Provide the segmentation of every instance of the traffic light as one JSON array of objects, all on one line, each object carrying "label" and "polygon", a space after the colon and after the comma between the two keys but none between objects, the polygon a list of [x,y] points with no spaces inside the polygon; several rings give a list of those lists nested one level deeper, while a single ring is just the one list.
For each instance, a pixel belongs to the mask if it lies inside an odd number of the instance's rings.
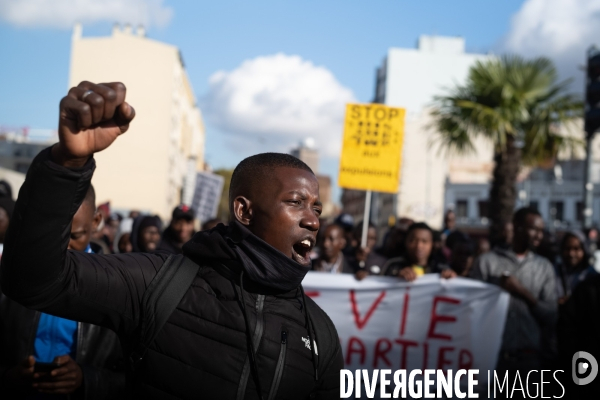
[{"label": "traffic light", "polygon": [[588,51],[587,73],[586,96],[585,126],[585,130],[588,136],[592,136],[600,127],[600,51],[594,48],[593,48]]}]

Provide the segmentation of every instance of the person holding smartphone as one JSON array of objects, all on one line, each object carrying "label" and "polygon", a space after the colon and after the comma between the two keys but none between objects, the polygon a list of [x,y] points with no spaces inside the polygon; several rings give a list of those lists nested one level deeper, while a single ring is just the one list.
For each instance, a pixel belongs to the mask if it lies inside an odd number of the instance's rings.
[{"label": "person holding smartphone", "polygon": [[[118,338],[115,333],[105,328],[89,324],[81,323],[25,308],[0,293],[0,399],[32,398],[37,399],[116,399],[125,391],[125,372],[118,370],[122,355]],[[96,211],[94,189],[90,185],[83,202],[73,217],[68,249],[91,253],[90,240],[92,233],[96,231],[101,217]]]}]

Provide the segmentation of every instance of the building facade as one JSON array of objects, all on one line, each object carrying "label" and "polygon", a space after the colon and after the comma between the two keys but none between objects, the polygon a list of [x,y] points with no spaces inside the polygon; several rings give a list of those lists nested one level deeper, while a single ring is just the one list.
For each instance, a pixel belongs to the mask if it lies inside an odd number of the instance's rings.
[{"label": "building facade", "polygon": [[123,82],[127,88],[127,101],[136,109],[136,117],[127,133],[121,136],[114,145],[95,156],[97,167],[93,181],[99,201],[110,201],[113,208],[119,210],[129,210],[134,209],[157,214],[166,219],[170,218],[171,211],[178,204],[191,201],[195,172],[203,170],[204,160],[205,131],[202,117],[186,72],[180,51],[177,47],[147,38],[143,29],[139,28],[135,33],[127,26],[122,29],[116,25],[110,37],[82,37],[81,25],[77,25],[73,31],[69,86],[76,86],[80,81],[103,82]]},{"label": "building facade", "polygon": [[[431,113],[435,97],[445,94],[448,89],[465,82],[470,68],[478,61],[485,61],[491,56],[480,54],[470,54],[465,52],[465,40],[459,37],[420,36],[416,49],[390,48],[382,64],[377,70],[374,102],[406,109],[405,127],[401,174],[398,194],[374,193],[372,202],[371,221],[379,226],[386,226],[391,218],[398,216],[424,221],[437,228],[441,227],[444,211],[444,197],[445,181],[450,167],[455,162],[472,167],[476,164],[478,169],[488,169],[492,159],[492,147],[484,142],[476,142],[477,152],[471,156],[458,158],[447,156],[436,144],[436,134]],[[344,210],[354,215],[361,207],[360,198],[364,207],[364,194],[351,194],[352,205],[344,203]],[[361,221],[362,216],[355,215]]]},{"label": "building facade", "polygon": [[23,174],[26,173],[34,158],[39,152],[57,142],[58,139],[56,131],[36,129],[21,128],[19,129],[0,130],[0,168],[2,168],[18,172]]},{"label": "building facade", "polygon": [[[549,229],[556,230],[581,229],[583,220],[584,172],[584,160],[572,159],[557,162],[552,169],[536,168],[523,174],[517,185],[518,193],[516,208],[529,206],[538,210],[546,222]],[[457,228],[468,231],[484,230],[488,228],[487,207],[490,187],[490,183],[457,183],[448,178],[446,182],[445,207],[455,211]],[[596,160],[592,166],[592,181],[594,185],[593,222],[596,227],[600,227],[600,162]]]}]

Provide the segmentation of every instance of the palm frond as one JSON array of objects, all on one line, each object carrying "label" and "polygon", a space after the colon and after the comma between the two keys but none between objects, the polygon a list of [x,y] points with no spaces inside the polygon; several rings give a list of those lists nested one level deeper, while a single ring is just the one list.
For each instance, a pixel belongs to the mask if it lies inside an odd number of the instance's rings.
[{"label": "palm frond", "polygon": [[543,57],[529,60],[513,55],[507,55],[500,58],[476,62],[470,71],[465,85],[454,87],[447,95],[436,97],[433,115],[441,145],[458,153],[474,152],[474,137],[481,136],[491,140],[498,151],[504,149],[509,138],[521,138],[525,144],[522,150],[523,161],[532,164],[555,157],[559,150],[581,146],[580,141],[557,134],[558,126],[572,124],[583,115],[583,102],[573,95],[565,93],[570,81],[557,82],[558,75],[553,63],[548,59]]}]

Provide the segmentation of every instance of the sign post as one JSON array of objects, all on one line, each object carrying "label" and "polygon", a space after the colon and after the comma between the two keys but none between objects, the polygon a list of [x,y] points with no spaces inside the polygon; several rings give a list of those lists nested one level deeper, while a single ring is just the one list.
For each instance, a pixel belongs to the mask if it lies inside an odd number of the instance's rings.
[{"label": "sign post", "polygon": [[361,238],[361,247],[366,247],[367,238],[368,232],[368,228],[371,208],[372,192],[371,190],[367,190],[365,196],[365,205],[363,217],[363,222]]},{"label": "sign post", "polygon": [[343,143],[340,164],[338,184],[345,189],[366,190],[361,246],[365,246],[368,229],[372,191],[396,193],[399,185],[404,133],[404,122],[405,110],[401,108],[388,107],[380,104],[347,104],[344,126]]}]

